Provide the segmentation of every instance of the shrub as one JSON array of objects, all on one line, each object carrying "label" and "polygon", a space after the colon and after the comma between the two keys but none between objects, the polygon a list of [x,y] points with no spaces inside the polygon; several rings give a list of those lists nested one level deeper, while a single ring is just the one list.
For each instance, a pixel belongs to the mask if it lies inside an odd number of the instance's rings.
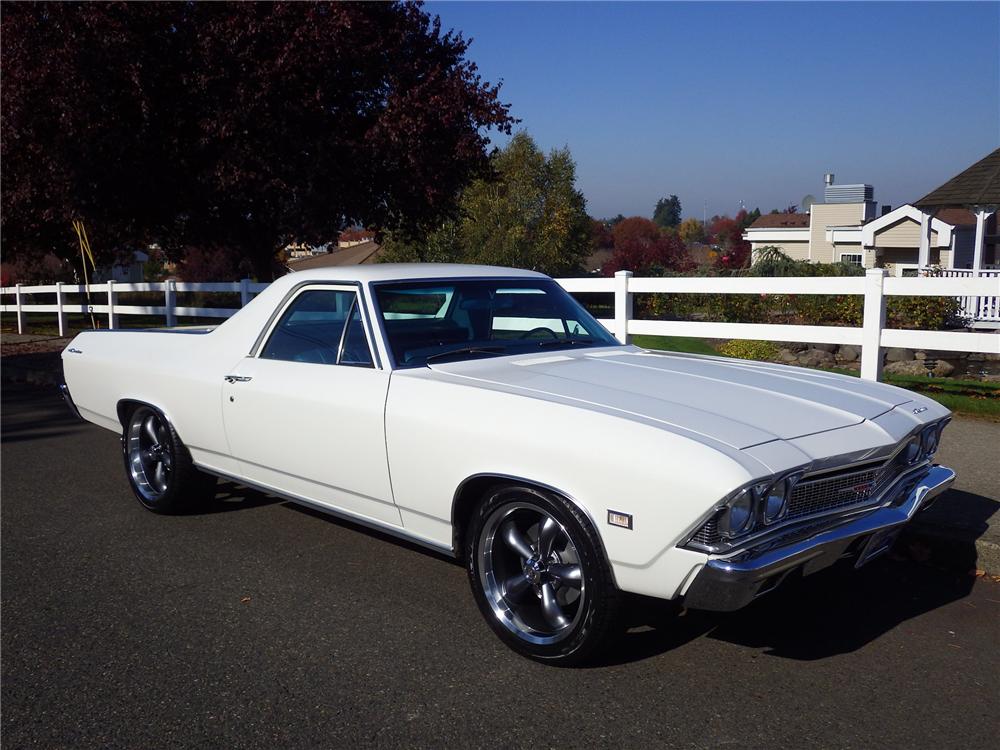
[{"label": "shrub", "polygon": [[724,355],[740,359],[755,360],[772,360],[778,357],[779,350],[775,342],[754,340],[730,340],[718,347],[718,351]]}]

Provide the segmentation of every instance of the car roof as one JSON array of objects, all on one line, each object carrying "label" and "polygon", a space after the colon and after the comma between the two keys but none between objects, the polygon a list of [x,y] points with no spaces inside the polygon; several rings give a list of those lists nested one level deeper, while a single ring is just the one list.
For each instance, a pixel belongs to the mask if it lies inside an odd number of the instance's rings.
[{"label": "car roof", "polygon": [[538,272],[519,269],[482,265],[431,263],[378,263],[372,264],[339,266],[304,270],[288,274],[281,279],[296,285],[304,281],[317,280],[357,281],[361,283],[426,279],[459,278],[522,278],[545,279],[549,277]]}]

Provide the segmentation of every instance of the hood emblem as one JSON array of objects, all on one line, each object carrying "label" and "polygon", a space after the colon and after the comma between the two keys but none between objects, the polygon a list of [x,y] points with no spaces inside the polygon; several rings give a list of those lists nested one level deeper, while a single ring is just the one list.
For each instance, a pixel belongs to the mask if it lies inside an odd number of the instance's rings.
[{"label": "hood emblem", "polygon": [[928,410],[928,407],[924,406],[913,409],[913,414],[920,414]]}]

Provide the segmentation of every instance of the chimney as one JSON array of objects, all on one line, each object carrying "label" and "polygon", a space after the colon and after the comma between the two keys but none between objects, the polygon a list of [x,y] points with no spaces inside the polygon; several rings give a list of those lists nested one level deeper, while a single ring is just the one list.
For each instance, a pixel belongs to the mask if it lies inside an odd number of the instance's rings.
[{"label": "chimney", "polygon": [[826,186],[830,186],[834,184],[834,173],[826,173],[824,176],[824,182]]},{"label": "chimney", "polygon": [[892,206],[888,204],[883,204],[881,207],[881,216],[884,216],[892,212]]}]

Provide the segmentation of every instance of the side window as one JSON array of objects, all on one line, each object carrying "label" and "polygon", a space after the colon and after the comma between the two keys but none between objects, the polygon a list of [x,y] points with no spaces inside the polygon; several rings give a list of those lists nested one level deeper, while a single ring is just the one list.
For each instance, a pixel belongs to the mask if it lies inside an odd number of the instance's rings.
[{"label": "side window", "polygon": [[354,361],[349,364],[366,364],[371,367],[371,358],[361,325],[360,311],[355,308],[356,293],[352,291],[316,289],[302,292],[289,306],[278,322],[261,352],[260,357],[269,359],[324,364],[337,364],[342,342],[349,319],[357,316],[360,335],[364,345],[363,350],[354,345],[355,352],[352,356],[355,360],[367,358],[367,362]]},{"label": "side window", "polygon": [[369,346],[364,329],[364,324],[360,309],[360,303],[356,302],[353,306],[344,337],[339,364],[364,367],[374,367]]}]

